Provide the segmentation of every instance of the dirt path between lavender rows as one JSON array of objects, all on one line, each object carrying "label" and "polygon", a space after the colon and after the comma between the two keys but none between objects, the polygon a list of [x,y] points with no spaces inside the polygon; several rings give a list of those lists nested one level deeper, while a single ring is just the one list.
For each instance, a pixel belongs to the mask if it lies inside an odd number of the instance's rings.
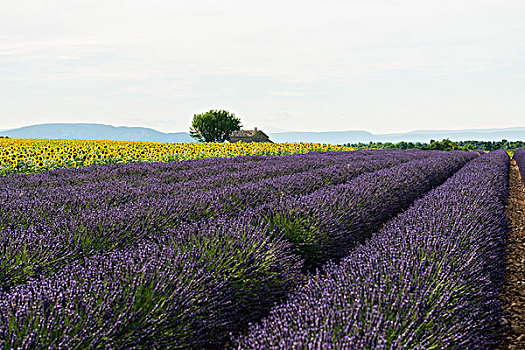
[{"label": "dirt path between lavender rows", "polygon": [[512,350],[519,349],[525,349],[525,188],[521,179],[518,168],[514,159],[511,164],[510,175],[510,194],[506,210],[510,228],[508,245],[507,258],[506,284],[503,290],[503,299],[506,303],[504,307],[504,323],[510,324],[510,332],[505,335],[505,345],[500,348]]}]

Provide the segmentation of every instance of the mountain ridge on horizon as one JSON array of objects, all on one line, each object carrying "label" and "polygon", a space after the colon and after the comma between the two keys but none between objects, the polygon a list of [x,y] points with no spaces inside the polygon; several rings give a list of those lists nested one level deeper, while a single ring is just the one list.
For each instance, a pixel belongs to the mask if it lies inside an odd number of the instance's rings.
[{"label": "mountain ridge on horizon", "polygon": [[[306,132],[302,131],[267,132],[273,142],[309,142],[343,144],[347,143],[390,142],[428,142],[432,139],[438,140],[448,138],[454,141],[476,140],[485,141],[499,141],[503,139],[514,141],[525,140],[525,127],[512,127],[508,128],[488,128],[449,130],[416,130],[407,132],[376,134],[366,131],[358,130]],[[89,123],[47,123],[26,126],[18,128],[0,131],[0,136],[7,136],[13,138],[83,139],[96,140],[137,141],[154,142],[194,142],[187,132],[166,133],[150,128],[143,127],[115,126],[105,124]]]}]

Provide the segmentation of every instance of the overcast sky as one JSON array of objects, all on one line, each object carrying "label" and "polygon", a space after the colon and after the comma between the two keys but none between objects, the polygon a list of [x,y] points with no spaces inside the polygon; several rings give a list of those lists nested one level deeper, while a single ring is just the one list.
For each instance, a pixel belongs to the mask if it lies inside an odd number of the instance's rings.
[{"label": "overcast sky", "polygon": [[151,127],[164,132],[188,131],[193,114],[213,109],[228,109],[241,118],[245,127],[304,131],[365,130],[377,133],[417,130],[525,126],[525,0],[264,0],[224,0],[218,1],[184,0],[0,0],[0,130],[47,122],[92,122],[116,125]]}]

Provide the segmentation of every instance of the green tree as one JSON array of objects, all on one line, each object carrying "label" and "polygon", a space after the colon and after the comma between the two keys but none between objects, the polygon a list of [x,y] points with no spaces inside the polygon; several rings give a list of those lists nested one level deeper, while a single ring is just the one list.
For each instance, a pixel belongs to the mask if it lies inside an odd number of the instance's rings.
[{"label": "green tree", "polygon": [[461,146],[454,142],[448,139],[444,139],[441,141],[437,141],[431,140],[431,141],[430,145],[421,147],[421,149],[426,150],[440,150],[444,151],[461,150],[465,151],[472,150],[472,147],[467,147]]},{"label": "green tree", "polygon": [[194,115],[191,128],[190,129],[190,136],[200,142],[223,142],[227,140],[232,132],[238,130],[242,127],[240,119],[234,114],[224,110],[211,110],[208,112]]}]

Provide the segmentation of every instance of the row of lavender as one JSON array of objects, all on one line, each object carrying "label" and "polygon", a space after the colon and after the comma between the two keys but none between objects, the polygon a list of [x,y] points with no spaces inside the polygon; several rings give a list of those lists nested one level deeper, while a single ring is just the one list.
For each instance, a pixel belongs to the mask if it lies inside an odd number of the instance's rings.
[{"label": "row of lavender", "polygon": [[[29,277],[52,273],[56,268],[75,260],[87,258],[100,252],[122,249],[135,243],[145,236],[155,236],[166,229],[212,217],[235,216],[245,209],[253,209],[264,203],[268,205],[280,202],[282,197],[311,192],[323,187],[347,182],[361,174],[430,156],[430,152],[369,152],[333,152],[322,155],[285,156],[286,161],[278,161],[273,157],[263,160],[238,162],[233,165],[257,162],[258,167],[247,172],[246,180],[257,173],[265,179],[237,185],[229,185],[210,190],[194,189],[195,180],[184,181],[188,175],[179,176],[181,171],[186,173],[190,164],[182,166],[172,165],[173,171],[167,171],[171,166],[159,164],[165,175],[154,181],[146,174],[151,164],[126,165],[124,170],[111,166],[79,171],[82,181],[75,178],[76,170],[59,170],[60,178],[53,172],[26,177],[18,175],[10,177],[15,181],[2,181],[4,186],[0,192],[0,238],[2,242],[2,262],[0,266],[0,287],[4,289],[24,282]],[[203,161],[198,161],[193,172],[200,174],[205,163],[208,170],[205,175],[209,177],[198,180],[205,187],[212,172],[219,173],[228,181],[229,176],[223,171],[231,161],[221,161],[215,166]],[[86,172],[91,175],[98,174],[102,178],[109,178],[105,182],[85,177]],[[178,181],[165,183],[167,178]],[[58,187],[59,179],[63,180],[63,185]]]},{"label": "row of lavender", "polygon": [[518,150],[514,153],[513,158],[516,162],[519,168],[519,169],[521,176],[523,182],[525,183],[525,149],[521,149],[519,150]]},{"label": "row of lavender", "polygon": [[503,330],[500,324],[502,314],[500,296],[502,290],[507,229],[504,207],[508,191],[509,158],[504,151],[496,151],[472,161],[446,182],[412,205],[410,209],[387,224],[364,245],[356,249],[339,264],[330,264],[318,275],[312,276],[286,303],[274,308],[270,316],[260,324],[252,326],[248,335],[238,338],[235,347],[246,349],[319,349],[323,348],[354,349],[489,349],[499,342]]},{"label": "row of lavender", "polygon": [[73,259],[50,275],[35,275],[24,284],[14,285],[0,293],[0,336],[3,348],[78,348],[89,347],[112,348],[203,348],[220,346],[228,339],[230,331],[237,334],[248,324],[266,315],[271,307],[304,282],[302,272],[304,259],[308,268],[318,266],[327,260],[340,257],[390,218],[433,187],[441,183],[478,154],[458,152],[433,152],[424,158],[359,176],[347,183],[322,188],[310,194],[290,197],[278,196],[274,204],[247,208],[234,217],[223,214],[166,228],[154,234],[144,235],[132,247],[98,252],[92,256]]}]

